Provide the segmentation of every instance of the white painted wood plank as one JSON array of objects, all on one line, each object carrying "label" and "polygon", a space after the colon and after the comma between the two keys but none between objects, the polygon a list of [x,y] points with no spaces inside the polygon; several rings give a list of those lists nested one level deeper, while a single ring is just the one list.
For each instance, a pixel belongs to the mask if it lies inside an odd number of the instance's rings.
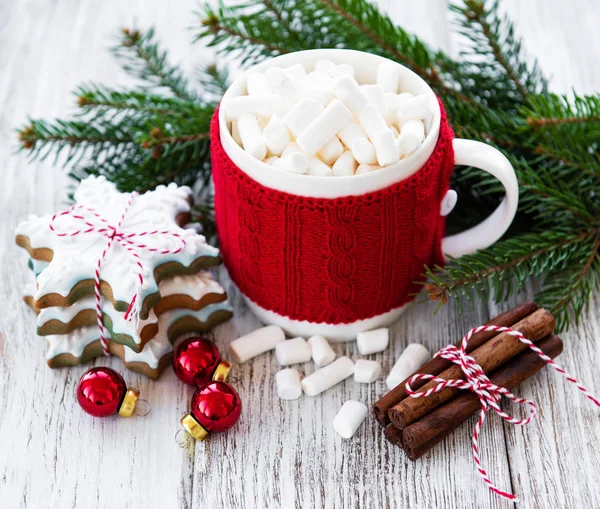
[{"label": "white painted wood plank", "polygon": [[[539,418],[527,427],[515,427],[504,423],[514,488],[524,507],[596,507],[600,505],[600,450],[597,446],[598,426],[598,409],[557,373],[548,368],[533,379],[521,385],[516,393],[538,403]],[[545,2],[542,9],[539,2],[522,2],[511,0],[501,3],[508,14],[514,21],[516,29],[526,37],[526,49],[537,58],[550,79],[551,90],[568,94],[573,88],[581,93],[598,93],[600,86],[600,71],[594,63],[594,48],[600,47],[600,32],[595,28],[600,15],[600,4],[592,0],[581,1],[573,4],[557,1]],[[596,368],[600,362],[600,347],[599,298],[597,293],[580,325],[561,335],[565,345],[564,353],[556,360],[595,394],[600,394],[600,382]],[[503,409],[517,412],[516,407],[505,404]],[[496,313],[499,309],[490,305],[490,313]],[[492,425],[499,426],[496,418]]]}]

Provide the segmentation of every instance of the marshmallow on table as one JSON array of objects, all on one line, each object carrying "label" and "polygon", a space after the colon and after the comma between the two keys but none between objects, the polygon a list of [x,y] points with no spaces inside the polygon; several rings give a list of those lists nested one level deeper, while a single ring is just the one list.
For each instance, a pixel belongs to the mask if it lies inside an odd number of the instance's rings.
[{"label": "marshmallow on table", "polygon": [[253,72],[248,75],[246,84],[247,90],[248,95],[252,96],[253,95],[269,95],[273,93],[270,87],[264,74],[260,72]]},{"label": "marshmallow on table", "polygon": [[302,392],[300,376],[297,370],[292,368],[284,369],[276,373],[275,378],[276,385],[279,398],[285,400],[293,400],[298,398],[301,396]]},{"label": "marshmallow on table", "polygon": [[302,363],[309,361],[311,358],[312,353],[310,344],[302,337],[297,337],[286,341],[280,342],[275,345],[275,353],[278,363],[283,366]]},{"label": "marshmallow on table", "polygon": [[358,114],[367,103],[367,99],[363,94],[357,82],[350,76],[344,76],[336,80],[333,90],[336,97],[341,101],[354,113]]},{"label": "marshmallow on table", "polygon": [[381,167],[377,165],[374,165],[363,164],[359,165],[355,172],[355,175],[359,175],[368,173],[381,169]]},{"label": "marshmallow on table", "polygon": [[380,166],[386,166],[398,162],[400,157],[400,152],[393,132],[389,129],[375,134],[373,138],[373,144],[376,155],[376,160]]},{"label": "marshmallow on table", "polygon": [[271,154],[279,156],[290,142],[290,139],[288,129],[285,125],[278,123],[271,123],[265,127],[263,131],[263,138],[266,146]]},{"label": "marshmallow on table", "polygon": [[342,154],[344,152],[344,148],[342,144],[336,135],[330,140],[318,151],[318,155],[323,162],[329,165],[333,164]]},{"label": "marshmallow on table", "polygon": [[392,62],[384,62],[379,65],[377,73],[376,83],[382,88],[384,92],[389,93],[397,94],[398,92],[400,81],[400,67]]},{"label": "marshmallow on table", "polygon": [[317,157],[312,157],[308,158],[308,168],[306,172],[308,175],[325,177],[333,175],[331,167],[326,164]]},{"label": "marshmallow on table", "polygon": [[377,158],[375,148],[367,139],[361,138],[356,138],[352,144],[351,150],[354,157],[359,164],[366,164],[371,165],[377,163]]},{"label": "marshmallow on table", "polygon": [[360,359],[355,362],[355,367],[354,380],[359,383],[371,383],[378,379],[381,374],[381,366],[379,362],[371,360]]},{"label": "marshmallow on table", "polygon": [[357,167],[357,163],[352,152],[350,150],[346,150],[337,160],[333,165],[332,169],[332,173],[334,177],[345,176],[349,176],[354,175]]},{"label": "marshmallow on table", "polygon": [[315,396],[339,383],[348,377],[353,375],[355,366],[352,360],[345,356],[337,359],[331,363],[321,368],[303,379],[301,383],[304,393],[310,396]]},{"label": "marshmallow on table", "polygon": [[367,355],[383,351],[388,347],[389,341],[389,328],[380,328],[377,329],[359,333],[357,336],[357,346],[361,355]]},{"label": "marshmallow on table", "polygon": [[251,114],[244,114],[239,117],[237,126],[242,145],[245,151],[251,156],[261,160],[265,158],[266,154],[266,147],[261,130],[256,117]]},{"label": "marshmallow on table", "polygon": [[323,147],[330,139],[334,137],[337,133],[352,117],[352,113],[343,103],[335,98],[320,115],[316,117],[298,137],[296,142],[304,151],[309,156],[313,155]]},{"label": "marshmallow on table", "polygon": [[333,426],[336,432],[344,438],[349,439],[354,435],[366,417],[368,412],[366,405],[360,402],[352,400],[347,400],[337,414],[333,421]]},{"label": "marshmallow on table", "polygon": [[282,123],[286,125],[292,133],[296,136],[300,135],[317,116],[323,112],[324,108],[320,102],[312,98],[307,98],[298,103],[286,114],[282,120]]},{"label": "marshmallow on table", "polygon": [[429,360],[430,356],[429,351],[422,344],[413,343],[408,345],[396,362],[389,374],[386,380],[387,388],[391,390],[419,369],[425,362]]},{"label": "marshmallow on table", "polygon": [[319,335],[315,335],[308,339],[308,343],[310,344],[312,352],[312,358],[317,367],[322,367],[332,362],[335,358],[335,353],[326,338]]},{"label": "marshmallow on table", "polygon": [[277,326],[271,325],[254,331],[231,342],[229,346],[230,352],[234,361],[238,363],[242,363],[258,355],[274,349],[276,344],[285,340],[285,335],[282,329]]},{"label": "marshmallow on table", "polygon": [[283,101],[279,95],[268,94],[270,95],[250,96],[242,96],[233,98],[226,101],[223,106],[228,119],[233,120],[239,119],[243,114],[250,114],[261,117],[270,117],[279,109],[283,106]]},{"label": "marshmallow on table", "polygon": [[402,128],[397,140],[397,145],[400,155],[407,155],[411,154],[417,150],[423,142],[425,134],[425,130],[423,122],[420,120],[411,120],[403,123]]}]

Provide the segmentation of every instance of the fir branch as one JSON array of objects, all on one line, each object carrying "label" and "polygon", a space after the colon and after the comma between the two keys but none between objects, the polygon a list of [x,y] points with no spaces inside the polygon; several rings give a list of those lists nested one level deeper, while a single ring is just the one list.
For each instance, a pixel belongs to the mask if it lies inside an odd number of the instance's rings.
[{"label": "fir branch", "polygon": [[152,87],[167,88],[178,98],[188,101],[194,101],[198,99],[197,94],[192,91],[187,80],[183,76],[179,68],[171,66],[167,60],[167,52],[159,47],[154,38],[155,34],[153,29],[142,32],[125,28],[122,31],[122,37],[120,43],[112,49],[113,53],[122,64],[123,68],[147,83]]},{"label": "fir branch", "polygon": [[574,95],[571,97],[565,95],[551,94],[540,95],[533,96],[526,106],[522,108],[522,113],[526,120],[526,124],[534,129],[538,129],[551,128],[564,125],[568,126],[574,124],[583,124],[587,123],[598,124],[598,129],[600,129],[600,95],[590,95],[582,96]]}]

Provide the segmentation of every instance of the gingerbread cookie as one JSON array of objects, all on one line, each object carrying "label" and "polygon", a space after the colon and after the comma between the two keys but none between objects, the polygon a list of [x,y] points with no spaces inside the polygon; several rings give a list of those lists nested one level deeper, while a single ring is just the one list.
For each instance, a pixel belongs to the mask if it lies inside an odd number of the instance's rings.
[{"label": "gingerbread cookie", "polygon": [[59,214],[31,218],[17,227],[17,244],[26,249],[34,260],[49,262],[39,273],[35,304],[38,309],[55,306],[67,307],[85,296],[94,294],[96,272],[99,272],[99,293],[112,302],[117,311],[127,312],[133,304],[141,319],[147,318],[151,308],[160,301],[158,286],[160,281],[179,274],[192,274],[220,263],[218,250],[206,244],[205,238],[193,230],[180,227],[176,219],[190,212],[190,189],[172,184],[140,195],[120,193],[113,184],[102,177],[90,177],[82,181],[75,193],[75,203],[69,210]]},{"label": "gingerbread cookie", "polygon": [[[183,309],[177,309],[165,312],[158,319],[158,334],[146,344],[141,352],[137,353],[125,346],[108,340],[108,348],[111,354],[119,357],[128,369],[141,373],[155,380],[171,361],[172,350],[172,342],[184,333],[206,331],[227,320],[232,316],[232,309],[226,301],[206,306],[198,311]],[[97,326],[82,327],[66,335],[55,335],[46,337],[48,342],[47,363],[52,368],[76,365],[86,363],[103,354]]]}]

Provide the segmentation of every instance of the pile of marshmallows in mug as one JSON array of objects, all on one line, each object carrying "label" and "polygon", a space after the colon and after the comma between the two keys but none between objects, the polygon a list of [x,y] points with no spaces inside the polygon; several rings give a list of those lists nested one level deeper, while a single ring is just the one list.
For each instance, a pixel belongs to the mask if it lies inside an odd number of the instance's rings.
[{"label": "pile of marshmallows in mug", "polygon": [[247,75],[246,95],[225,100],[222,105],[234,139],[249,155],[283,171],[314,176],[347,176],[365,174],[395,163],[418,150],[430,129],[433,118],[433,97],[401,92],[400,67],[385,61],[378,66],[376,84],[359,84],[354,77],[354,68],[348,64],[336,64],[329,60],[317,60],[313,72],[308,73],[303,65],[297,64],[286,68],[272,67],[263,72],[253,72]]},{"label": "pile of marshmallows in mug", "polygon": [[[353,375],[356,382],[363,383],[371,383],[379,379],[382,369],[380,363],[374,360],[360,359],[353,361],[346,355],[338,358],[325,337],[316,335],[306,340],[302,336],[287,340],[283,331],[279,326],[272,325],[260,329],[230,342],[230,350],[233,360],[239,363],[245,362],[258,355],[274,350],[278,363],[283,367],[306,362],[312,360],[316,366],[316,371],[301,380],[299,372],[294,368],[286,368],[279,371],[275,377],[278,395],[283,400],[294,400],[300,397],[303,391],[307,396],[316,396]],[[422,366],[430,357],[428,350],[423,345],[412,343],[407,346],[392,368],[386,380],[387,387],[391,390]],[[333,421],[333,428],[344,438],[351,438],[365,419],[368,411],[366,405],[358,401],[350,400],[345,402]],[[389,329],[381,328],[357,334],[357,346],[361,355],[369,355],[384,351],[389,343]]]}]

